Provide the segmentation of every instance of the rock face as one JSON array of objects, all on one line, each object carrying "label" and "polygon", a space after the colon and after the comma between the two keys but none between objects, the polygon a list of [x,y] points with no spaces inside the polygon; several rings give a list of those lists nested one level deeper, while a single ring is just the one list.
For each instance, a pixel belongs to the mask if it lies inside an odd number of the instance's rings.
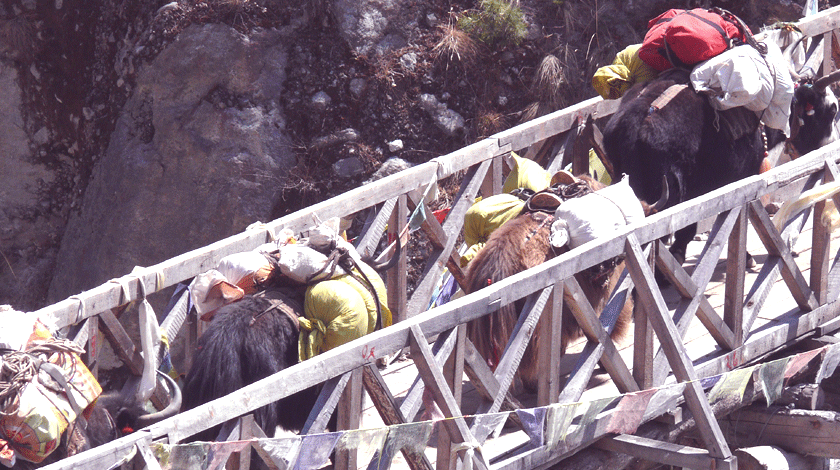
[{"label": "rock face", "polygon": [[239,232],[255,221],[269,219],[285,174],[295,161],[284,131],[285,119],[276,101],[283,89],[285,60],[284,39],[278,30],[265,30],[247,37],[222,24],[189,27],[138,74],[137,86],[118,120],[106,153],[95,168],[79,214],[71,218],[62,242],[49,298],[54,302],[130,272],[137,265],[151,265]]},{"label": "rock face", "polygon": [[[21,90],[18,84],[18,71],[7,63],[0,63],[0,122],[4,134],[0,138],[0,220],[0,266],[0,297],[17,299],[24,305],[34,303],[34,299],[44,291],[40,286],[49,282],[48,269],[50,256],[54,254],[53,241],[60,238],[63,224],[59,217],[50,214],[48,203],[41,200],[40,195],[56,176],[55,171],[32,161],[31,140],[27,134],[21,108],[22,102]],[[45,129],[35,136],[46,134]]]}]

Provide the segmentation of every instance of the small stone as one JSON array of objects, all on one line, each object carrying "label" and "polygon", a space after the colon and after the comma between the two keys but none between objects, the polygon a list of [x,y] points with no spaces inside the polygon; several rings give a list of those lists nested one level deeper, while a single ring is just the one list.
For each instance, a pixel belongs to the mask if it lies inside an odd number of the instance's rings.
[{"label": "small stone", "polygon": [[349,179],[362,174],[364,170],[364,166],[361,160],[357,157],[352,157],[348,158],[342,159],[333,164],[332,169],[336,176],[343,179]]},{"label": "small stone", "polygon": [[356,99],[361,98],[367,85],[367,81],[362,78],[355,78],[350,81],[349,87],[351,93]]},{"label": "small stone", "polygon": [[413,52],[409,52],[401,56],[400,59],[401,66],[408,71],[412,72],[415,70],[417,62],[417,54]]},{"label": "small stone", "polygon": [[331,98],[327,93],[323,91],[319,91],[312,97],[311,102],[314,109],[321,112],[326,111],[331,102]]},{"label": "small stone", "polygon": [[401,139],[397,139],[388,143],[388,148],[391,153],[396,152],[402,150],[404,147],[403,141]]},{"label": "small stone", "polygon": [[505,96],[500,96],[497,98],[497,102],[499,106],[506,106],[508,102],[508,98]]}]

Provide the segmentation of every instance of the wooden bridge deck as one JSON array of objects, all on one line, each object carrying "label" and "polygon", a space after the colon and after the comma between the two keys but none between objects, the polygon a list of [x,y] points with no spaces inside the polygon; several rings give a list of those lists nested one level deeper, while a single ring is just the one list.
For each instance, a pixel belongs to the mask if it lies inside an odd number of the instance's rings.
[{"label": "wooden bridge deck", "polygon": [[[781,323],[800,310],[780,277],[766,299],[766,307],[762,309],[753,326],[754,333]],[[695,316],[684,339],[684,343],[696,367],[701,365],[706,358],[720,355],[723,351],[700,321]],[[400,402],[418,375],[417,369],[408,355],[403,355],[384,367],[381,372],[390,390]],[[484,452],[491,464],[501,456],[528,443],[529,439],[525,432],[509,424],[497,438],[488,440],[484,447]],[[580,401],[586,401],[619,395],[619,390],[606,372],[601,367],[591,378]],[[809,276],[811,259],[812,213],[792,249],[797,264],[805,277]],[[745,283],[749,286],[755,282],[768,255],[756,232],[750,227],[747,239],[747,249],[757,264],[748,270]],[[722,310],[724,302],[726,259],[722,258],[718,263],[705,294],[712,306],[717,310]],[[466,376],[463,380],[462,411],[467,415],[477,412],[482,399]],[[377,428],[385,425],[368,395],[364,398],[363,415],[360,428]],[[704,232],[698,234],[688,247],[685,268],[691,274],[709,234]],[[585,343],[585,339],[581,339],[571,344],[560,370],[568,374]],[[633,362],[632,333],[617,343],[622,359],[630,366]],[[681,299],[680,294],[672,286],[661,290],[672,314]],[[434,466],[436,460],[437,427],[429,440],[425,455]],[[538,407],[536,394],[523,393],[517,396],[524,407]],[[394,459],[391,468],[398,469],[408,468],[403,455],[399,453]],[[840,245],[840,232],[834,232],[832,236],[829,253],[835,253]],[[359,468],[365,468],[374,454],[359,451]]]}]

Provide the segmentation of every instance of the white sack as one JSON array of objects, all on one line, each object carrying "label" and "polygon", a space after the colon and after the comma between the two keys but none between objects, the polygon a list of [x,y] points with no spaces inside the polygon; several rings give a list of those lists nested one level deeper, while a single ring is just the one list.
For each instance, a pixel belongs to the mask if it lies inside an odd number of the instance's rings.
[{"label": "white sack", "polygon": [[[324,268],[327,264],[328,260],[326,255],[310,247],[299,244],[292,244],[280,247],[278,254],[278,264],[283,274],[296,281],[302,283],[306,283],[310,281],[310,277]],[[324,269],[322,274],[313,279],[319,281],[345,274],[345,271],[341,267],[337,266],[332,276],[330,276],[331,266]]]},{"label": "white sack", "polygon": [[597,238],[610,235],[617,229],[644,219],[644,214],[641,204],[629,184],[629,179],[625,174],[620,181],[605,188],[583,196],[564,201],[555,211],[556,220],[551,227],[550,243],[556,247],[561,247],[567,243],[572,249]]},{"label": "white sack", "polygon": [[780,49],[772,41],[767,41],[768,53],[763,57],[754,47],[747,45],[738,46],[695,66],[690,77],[693,88],[699,92],[705,92],[711,97],[710,102],[712,106],[720,110],[741,106],[755,112],[768,127],[781,130],[790,136],[789,120],[790,108],[794,90],[794,85]]}]

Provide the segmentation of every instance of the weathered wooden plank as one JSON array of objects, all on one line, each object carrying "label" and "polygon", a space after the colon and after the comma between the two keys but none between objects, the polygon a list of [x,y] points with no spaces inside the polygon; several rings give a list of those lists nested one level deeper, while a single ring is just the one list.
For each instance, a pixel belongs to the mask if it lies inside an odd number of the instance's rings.
[{"label": "weathered wooden plank", "polygon": [[540,293],[529,296],[514,328],[496,369],[494,375],[498,381],[500,392],[495,395],[491,404],[483,403],[479,406],[477,413],[481,414],[498,412],[509,388],[522,357],[546,303],[554,287],[546,287]]},{"label": "weathered wooden plank", "polygon": [[649,320],[657,335],[677,379],[682,382],[687,382],[685,393],[686,401],[699,424],[700,435],[711,456],[717,459],[727,459],[732,455],[716,421],[697,378],[694,368],[671,318],[664,300],[656,285],[652,271],[646,263],[641,247],[635,236],[631,234],[626,240],[627,265],[634,282],[637,286],[638,298],[645,306]]},{"label": "weathered wooden plank", "polygon": [[818,303],[790,252],[790,248],[775,228],[769,216],[763,206],[757,201],[753,201],[749,206],[749,215],[755,229],[770,254],[782,258],[781,274],[798,304],[803,310],[812,310],[817,307]]},{"label": "weathered wooden plank", "polygon": [[502,191],[504,162],[505,155],[500,155],[493,158],[490,168],[485,176],[480,189],[481,194],[486,197],[486,196],[498,194]]},{"label": "weathered wooden plank", "polygon": [[498,147],[503,148],[509,147],[513,152],[562,132],[569,130],[576,118],[582,121],[586,116],[591,114],[597,117],[606,116],[613,113],[618,107],[618,100],[604,100],[600,97],[595,97],[590,99],[544,116],[536,118],[523,124],[491,136],[491,139],[498,139]]},{"label": "weathered wooden plank", "polygon": [[722,420],[722,425],[727,432],[727,436],[740,447],[751,447],[759,445],[777,446],[790,452],[833,458],[840,458],[840,415],[835,411],[803,410],[757,404],[736,411]]},{"label": "weathered wooden plank", "polygon": [[408,316],[413,316],[426,310],[432,294],[447,261],[451,257],[458,233],[462,230],[464,215],[472,204],[479,190],[481,183],[491,164],[492,160],[486,160],[477,167],[471,168],[464,180],[451,208],[443,229],[446,234],[446,241],[443,248],[434,250],[427,261],[419,283],[408,302],[407,311]]},{"label": "weathered wooden plank", "polygon": [[[479,394],[486,400],[491,401],[499,393],[500,389],[499,382],[493,374],[486,362],[480,355],[472,342],[467,338],[465,344],[464,371]],[[501,407],[502,410],[511,411],[518,409],[524,408],[520,402],[508,391]],[[481,442],[486,438],[486,434],[479,433],[476,422],[470,427],[477,439]],[[521,423],[517,415],[513,414],[508,418],[521,427]]]},{"label": "weathered wooden plank", "polygon": [[[541,342],[541,347],[539,351],[539,368],[542,372],[538,385],[537,402],[538,406],[544,406],[554,403],[560,395],[560,360],[562,355],[560,350],[553,341]],[[547,304],[546,310],[543,314],[543,321],[537,325],[543,329],[539,332],[543,338],[561,338],[562,324],[563,294],[563,285],[558,282],[554,287]]]},{"label": "weathered wooden plank", "polygon": [[[782,259],[777,256],[768,256],[763,265],[757,277],[746,296],[744,307],[744,320],[743,331],[747,332],[751,330],[752,325],[781,272]],[[783,230],[781,236],[788,246],[794,246],[807,219],[810,211],[806,209],[789,221]],[[810,189],[819,179],[818,174],[810,174],[804,186],[803,191]]]},{"label": "weathered wooden plank", "polygon": [[361,256],[372,256],[376,249],[394,210],[401,196],[386,200],[379,209],[375,207],[368,209],[375,215],[370,223],[365,228],[359,236],[356,248]]},{"label": "weathered wooden plank", "polygon": [[746,251],[747,231],[747,225],[746,206],[738,212],[738,220],[734,225],[730,234],[727,246],[726,283],[725,287],[723,320],[732,333],[732,343],[728,344],[728,348],[732,349],[743,344],[744,337],[743,326],[743,318],[747,249]]},{"label": "weathered wooden plank", "polygon": [[695,448],[631,435],[618,435],[603,438],[594,445],[610,452],[621,452],[642,459],[672,466],[688,468],[708,468],[737,470],[737,460],[731,456],[726,459],[717,459],[711,456],[708,450]]},{"label": "weathered wooden plank", "polygon": [[[418,371],[424,379],[425,384],[431,391],[441,411],[447,419],[443,421],[452,442],[460,443],[465,442],[474,442],[474,438],[452,393],[448,386],[441,370],[435,362],[434,357],[426,339],[419,327],[414,324],[410,329],[410,338],[413,355]],[[475,459],[474,463],[479,468],[485,468],[481,459]]]},{"label": "weathered wooden plank", "polygon": [[[416,416],[422,404],[422,398],[425,386],[422,377],[418,376],[413,382],[405,396],[400,407],[401,414],[408,420],[412,421]],[[457,340],[457,336],[454,329],[451,329],[438,335],[436,341],[432,347],[432,351],[437,365],[442,368],[448,359],[455,347]]]},{"label": "weathered wooden plank", "polygon": [[[604,346],[601,362],[612,378],[621,393],[640,390],[629,370],[619,354],[618,350],[586,298],[576,279],[572,277],[564,281],[566,292],[570,299],[569,306],[579,325],[590,340],[598,342]],[[612,320],[616,320],[624,302],[617,302],[613,304],[616,310]],[[620,295],[623,300],[627,295]]]},{"label": "weathered wooden plank", "polygon": [[351,375],[349,372],[331,378],[324,383],[318,398],[303,427],[300,434],[314,434],[324,432],[330,419],[349,380]]},{"label": "weathered wooden plank", "polygon": [[[451,390],[454,398],[458,407],[461,407],[462,402],[464,367],[464,356],[466,336],[466,325],[461,325],[455,328],[454,335],[456,339],[454,350],[450,355],[443,368],[443,373],[448,386]],[[452,452],[453,445],[448,433],[438,433],[436,468],[439,470],[455,470],[457,467],[456,453]]]},{"label": "weathered wooden plank", "polygon": [[[388,299],[388,307],[392,314],[392,322],[396,323],[407,318],[407,282],[408,250],[404,245],[397,263],[391,269],[386,272],[386,284]],[[403,232],[406,228],[408,212],[406,195],[397,197],[394,209],[391,213],[388,226],[388,235],[396,240],[400,238],[400,244],[408,239],[402,239]]]},{"label": "weathered wooden plank", "polygon": [[[685,335],[695,314],[715,341],[723,347],[730,349],[735,345],[734,336],[729,328],[717,313],[704,295],[704,291],[700,289],[673,256],[659,240],[656,262],[662,272],[666,273],[673,285],[687,300],[682,300],[675,309],[674,320],[682,338]],[[664,362],[661,353],[657,354],[655,369],[659,369]]]},{"label": "weathered wooden plank", "polygon": [[124,364],[128,367],[132,374],[138,376],[142,374],[143,368],[143,360],[142,356],[127,333],[124,329],[114,313],[111,310],[100,313],[99,317],[101,321],[101,330],[105,338],[111,345],[114,351]]},{"label": "weathered wooden plank", "polygon": [[[361,421],[361,416],[363,393],[362,377],[363,375],[362,368],[358,368],[348,372],[350,377],[339,400],[337,408],[337,426],[338,430],[350,430],[359,429]],[[335,468],[352,469],[357,468],[358,449],[343,449],[336,451],[335,460]]]},{"label": "weathered wooden plank", "polygon": [[[384,380],[376,366],[372,364],[368,364],[363,367],[363,382],[366,389],[384,424],[389,426],[408,422],[402,414]],[[403,448],[402,452],[411,470],[431,470],[432,466],[423,452],[415,452],[413,448]]]},{"label": "weathered wooden plank", "polygon": [[[636,381],[644,389],[653,387],[654,380],[653,376],[654,366],[654,333],[649,321],[647,319],[647,313],[642,305],[634,302],[634,330],[633,353],[633,374]],[[659,250],[667,251],[664,244],[656,242],[648,244],[648,263],[652,270],[655,268]]]},{"label": "weathered wooden plank", "polygon": [[595,341],[587,341],[574,368],[570,373],[564,385],[557,401],[559,403],[571,403],[579,401],[592,375],[595,368],[603,355],[604,345]]}]

